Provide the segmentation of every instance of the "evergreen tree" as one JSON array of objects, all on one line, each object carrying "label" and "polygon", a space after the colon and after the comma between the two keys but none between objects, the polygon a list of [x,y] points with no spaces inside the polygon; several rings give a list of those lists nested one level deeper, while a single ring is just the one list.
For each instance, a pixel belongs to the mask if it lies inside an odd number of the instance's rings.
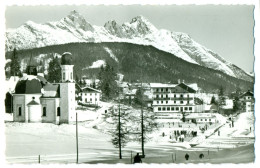
[{"label": "evergreen tree", "polygon": [[143,105],[144,107],[144,100],[143,102],[144,98],[143,90],[140,88],[138,88],[136,92],[136,94],[134,100],[135,104],[138,105]]},{"label": "evergreen tree", "polygon": [[57,57],[58,56],[54,57],[52,57],[54,58],[50,61],[48,71],[48,81],[53,83],[54,82],[60,82],[61,80],[61,70],[59,61]]},{"label": "evergreen tree", "polygon": [[238,87],[237,86],[233,101],[233,111],[236,112],[242,109],[242,103],[239,99],[239,97],[241,93],[241,89]]},{"label": "evergreen tree", "polygon": [[16,53],[16,49],[14,49],[13,54],[11,61],[10,67],[11,69],[11,74],[9,75],[14,76],[21,76],[20,66]]},{"label": "evergreen tree", "polygon": [[118,92],[116,80],[116,73],[114,71],[113,67],[112,67],[108,64],[107,63],[105,67],[101,66],[101,68],[98,77],[99,75],[100,83],[100,88],[104,97],[107,99],[113,98],[113,97],[117,95]]},{"label": "evergreen tree", "polygon": [[111,141],[114,146],[114,147],[119,148],[119,159],[122,159],[122,153],[121,148],[126,146],[127,142],[129,141],[129,137],[128,136],[129,132],[126,127],[125,124],[129,115],[129,113],[127,113],[123,110],[120,107],[120,103],[118,107],[119,108],[113,108],[113,110],[111,112],[113,123],[116,123],[115,127],[116,128],[111,131],[112,137]]},{"label": "evergreen tree", "polygon": [[215,104],[216,106],[216,101],[215,96],[212,96],[210,104]]},{"label": "evergreen tree", "polygon": [[226,99],[224,95],[224,89],[222,85],[219,90],[219,105],[221,106],[225,105],[225,101]]}]

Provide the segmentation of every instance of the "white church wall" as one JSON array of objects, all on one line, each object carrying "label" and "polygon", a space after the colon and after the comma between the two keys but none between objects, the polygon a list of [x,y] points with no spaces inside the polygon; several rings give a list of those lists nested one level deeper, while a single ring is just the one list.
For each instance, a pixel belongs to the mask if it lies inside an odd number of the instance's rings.
[{"label": "white church wall", "polygon": [[[25,104],[24,106],[25,102],[24,104],[25,100],[25,96],[23,95],[13,95],[13,121],[20,122],[24,122],[25,120]],[[19,106],[21,109],[21,115],[19,115]]]},{"label": "white church wall", "polygon": [[60,117],[60,123],[68,123],[72,121],[75,121],[75,83],[60,83],[60,96],[61,94],[60,103],[61,114]]},{"label": "white church wall", "polygon": [[[42,117],[42,122],[49,123],[55,123],[57,114],[57,107],[59,107],[59,98],[41,98],[42,110],[43,111],[44,106],[45,108],[46,106],[46,116],[43,116]],[[43,115],[43,112],[42,111],[42,115]],[[58,104],[57,102],[58,100]]]},{"label": "white church wall", "polygon": [[41,106],[40,104],[38,105],[29,105],[28,108],[28,121],[31,122],[40,122],[42,121],[41,114]]}]

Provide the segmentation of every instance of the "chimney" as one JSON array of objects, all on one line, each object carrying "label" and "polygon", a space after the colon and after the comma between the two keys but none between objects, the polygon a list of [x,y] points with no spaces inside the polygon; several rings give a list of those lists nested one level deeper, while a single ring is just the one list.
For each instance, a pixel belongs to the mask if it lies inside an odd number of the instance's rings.
[{"label": "chimney", "polygon": [[180,79],[178,79],[178,84],[180,84]]},{"label": "chimney", "polygon": [[184,79],[183,82],[181,83],[184,83]]}]

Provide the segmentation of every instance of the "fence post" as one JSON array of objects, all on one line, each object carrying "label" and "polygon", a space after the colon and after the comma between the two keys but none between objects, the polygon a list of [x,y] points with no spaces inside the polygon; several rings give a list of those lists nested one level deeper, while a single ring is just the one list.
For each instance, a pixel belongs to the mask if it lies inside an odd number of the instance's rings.
[{"label": "fence post", "polygon": [[176,152],[175,154],[175,163],[176,161]]},{"label": "fence post", "polygon": [[40,155],[38,155],[38,162],[40,165]]}]

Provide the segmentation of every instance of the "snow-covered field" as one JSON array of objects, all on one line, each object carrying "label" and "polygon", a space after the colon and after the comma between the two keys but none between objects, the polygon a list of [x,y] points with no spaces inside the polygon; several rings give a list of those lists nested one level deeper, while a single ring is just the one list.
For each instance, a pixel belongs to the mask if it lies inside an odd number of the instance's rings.
[{"label": "snow-covered field", "polygon": [[[67,124],[57,125],[45,123],[22,123],[8,122],[5,124],[6,146],[6,159],[7,163],[38,163],[38,155],[41,155],[41,163],[75,163],[76,159],[76,126],[72,124],[70,125]],[[212,134],[217,127],[212,126],[203,134],[198,136],[197,146],[192,148],[189,144],[192,142],[182,142],[173,143],[169,141],[169,134],[162,138],[161,134],[164,130],[167,135],[167,129],[170,133],[170,128],[160,128],[151,134],[149,141],[145,145],[146,152],[149,157],[155,157],[159,154],[165,155],[171,154],[172,151],[207,151],[208,149],[215,151],[219,148],[231,148],[254,143],[254,122],[253,113],[242,113],[235,118],[234,127],[230,128],[229,123],[226,123],[226,118],[220,115],[217,116],[221,122],[219,123],[221,136],[218,136],[218,132]],[[96,110],[77,110],[79,121],[79,162],[92,162],[104,160],[116,160],[118,157],[118,149],[113,146],[111,142],[111,136],[103,130],[110,126],[104,120],[104,111],[117,104],[101,102],[101,108]],[[130,158],[131,153],[141,152],[141,144],[137,142],[129,142],[125,148],[123,148],[123,156]],[[212,135],[206,139],[204,135]],[[6,116],[10,119],[10,116]]]}]

